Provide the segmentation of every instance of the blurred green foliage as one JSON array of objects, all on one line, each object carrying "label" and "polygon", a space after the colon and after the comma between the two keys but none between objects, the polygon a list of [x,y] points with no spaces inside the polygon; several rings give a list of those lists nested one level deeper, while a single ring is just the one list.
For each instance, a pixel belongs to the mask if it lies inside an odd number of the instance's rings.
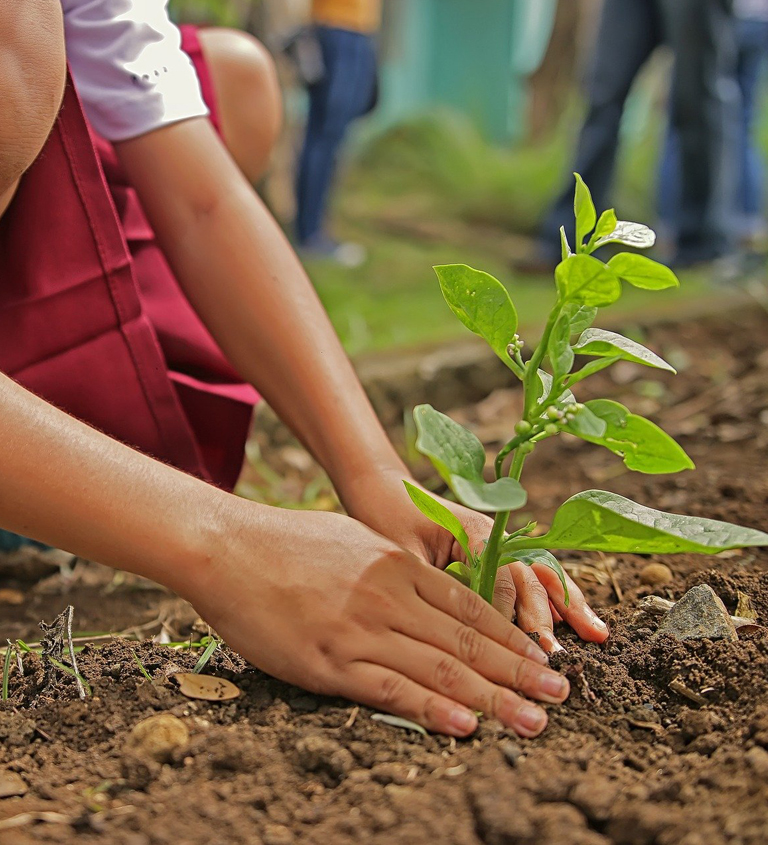
[{"label": "blurred green foliage", "polygon": [[211,0],[170,0],[169,6],[173,19],[179,22],[203,23],[222,26],[238,26],[242,24],[244,13],[249,5],[257,5],[261,0]]}]

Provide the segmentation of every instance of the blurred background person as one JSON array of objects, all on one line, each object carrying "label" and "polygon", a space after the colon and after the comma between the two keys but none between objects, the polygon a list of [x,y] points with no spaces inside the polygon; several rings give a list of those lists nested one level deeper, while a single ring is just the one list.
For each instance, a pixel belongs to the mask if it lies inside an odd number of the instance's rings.
[{"label": "blurred background person", "polygon": [[335,172],[338,153],[351,122],[374,109],[377,96],[377,61],[375,37],[381,23],[381,0],[312,0],[312,21],[322,58],[322,72],[319,79],[309,86],[309,112],[297,178],[296,242],[304,257],[327,257],[347,266],[356,266],[363,262],[365,253],[361,245],[337,242],[328,232],[326,226],[326,212]]},{"label": "blurred background person", "polygon": [[[736,128],[738,135],[736,189],[732,219],[733,233],[740,246],[748,251],[765,250],[767,236],[764,201],[764,168],[755,133],[755,125],[759,107],[758,97],[768,49],[768,0],[734,0],[737,51],[736,76],[741,97],[738,122]],[[679,224],[680,202],[680,156],[679,139],[670,125],[659,170],[658,201],[661,234],[672,241],[676,238]]]},{"label": "blurred background person", "polygon": [[[736,81],[735,27],[730,0],[606,0],[602,11],[594,56],[587,83],[588,110],[580,132],[572,170],[579,172],[590,187],[598,209],[610,206],[608,196],[615,168],[621,120],[629,91],[639,72],[654,50],[666,40],[674,51],[675,67],[670,96],[670,121],[678,138],[680,183],[674,264],[685,265],[715,259],[732,251],[728,219],[732,207],[731,188],[736,170],[736,128],[739,96]],[[565,221],[572,220],[572,181],[570,174],[561,192],[547,214],[540,231],[534,261],[520,262],[520,270],[550,272],[560,257],[559,227]],[[572,223],[565,228],[572,246],[574,236]]]}]

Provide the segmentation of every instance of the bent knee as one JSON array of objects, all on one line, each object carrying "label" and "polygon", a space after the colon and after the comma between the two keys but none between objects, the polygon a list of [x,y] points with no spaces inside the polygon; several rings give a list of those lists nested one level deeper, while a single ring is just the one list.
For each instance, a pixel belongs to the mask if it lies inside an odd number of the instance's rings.
[{"label": "bent knee", "polygon": [[282,128],[282,101],[276,68],[273,58],[259,41],[247,33],[226,29],[209,29],[200,32],[200,40],[209,68],[216,96],[222,133],[231,153],[248,178],[254,181],[262,174],[268,163],[270,154]]}]

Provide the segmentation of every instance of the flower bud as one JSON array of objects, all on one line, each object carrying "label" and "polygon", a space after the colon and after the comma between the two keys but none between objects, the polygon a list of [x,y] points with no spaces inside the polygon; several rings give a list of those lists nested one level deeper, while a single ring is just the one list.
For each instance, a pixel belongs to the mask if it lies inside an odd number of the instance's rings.
[{"label": "flower bud", "polygon": [[544,429],[544,433],[550,436],[557,434],[559,430],[558,426],[553,423],[548,423]]},{"label": "flower bud", "polygon": [[521,435],[526,435],[530,433],[532,429],[531,423],[525,420],[520,420],[514,427],[516,434]]},{"label": "flower bud", "polygon": [[562,415],[561,411],[553,405],[551,405],[545,410],[545,415],[548,419],[553,420],[560,419]]}]

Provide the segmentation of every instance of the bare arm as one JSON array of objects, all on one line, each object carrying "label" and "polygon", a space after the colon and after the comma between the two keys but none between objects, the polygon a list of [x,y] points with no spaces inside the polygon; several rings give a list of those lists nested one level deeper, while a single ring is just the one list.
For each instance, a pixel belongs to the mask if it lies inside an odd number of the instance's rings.
[{"label": "bare arm", "polygon": [[[116,145],[120,158],[141,198],[164,251],[187,295],[241,375],[254,385],[327,470],[343,499],[353,480],[391,470],[402,476],[406,471],[386,437],[315,292],[285,236],[238,169],[206,120],[192,119]],[[354,502],[344,502],[354,512]]]},{"label": "bare arm", "polygon": [[415,719],[430,728],[463,737],[477,726],[472,709],[492,714],[528,737],[539,733],[547,722],[545,713],[507,688],[512,681],[524,694],[551,702],[561,702],[568,692],[567,681],[545,667],[546,657],[530,640],[478,597],[435,569],[418,564],[411,555],[351,519],[333,514],[289,512],[245,502],[140,454],[79,423],[0,375],[0,525],[159,581],[185,596],[231,645],[265,671],[314,691],[342,695]]},{"label": "bare arm", "polygon": [[[430,563],[443,567],[461,554],[449,534],[416,512],[401,482],[408,473],[387,438],[311,284],[281,230],[233,162],[207,120],[195,118],[117,144],[118,153],[141,198],[162,247],[188,297],[238,371],[257,388],[327,470],[349,514]],[[518,616],[526,621],[526,629],[538,631],[549,648],[556,648],[548,597],[560,607],[564,618],[585,638],[602,641],[608,634],[572,583],[570,606],[563,605],[560,585],[549,581],[546,588],[520,564],[516,579],[512,569],[507,573],[508,591],[498,591],[499,607],[508,615],[516,604]],[[479,546],[490,534],[486,517],[447,503],[462,521],[472,541]]]},{"label": "bare arm", "polygon": [[64,88],[65,68],[62,10],[59,0],[0,0],[0,216],[10,201],[18,179],[34,160],[47,138],[59,109]]}]

